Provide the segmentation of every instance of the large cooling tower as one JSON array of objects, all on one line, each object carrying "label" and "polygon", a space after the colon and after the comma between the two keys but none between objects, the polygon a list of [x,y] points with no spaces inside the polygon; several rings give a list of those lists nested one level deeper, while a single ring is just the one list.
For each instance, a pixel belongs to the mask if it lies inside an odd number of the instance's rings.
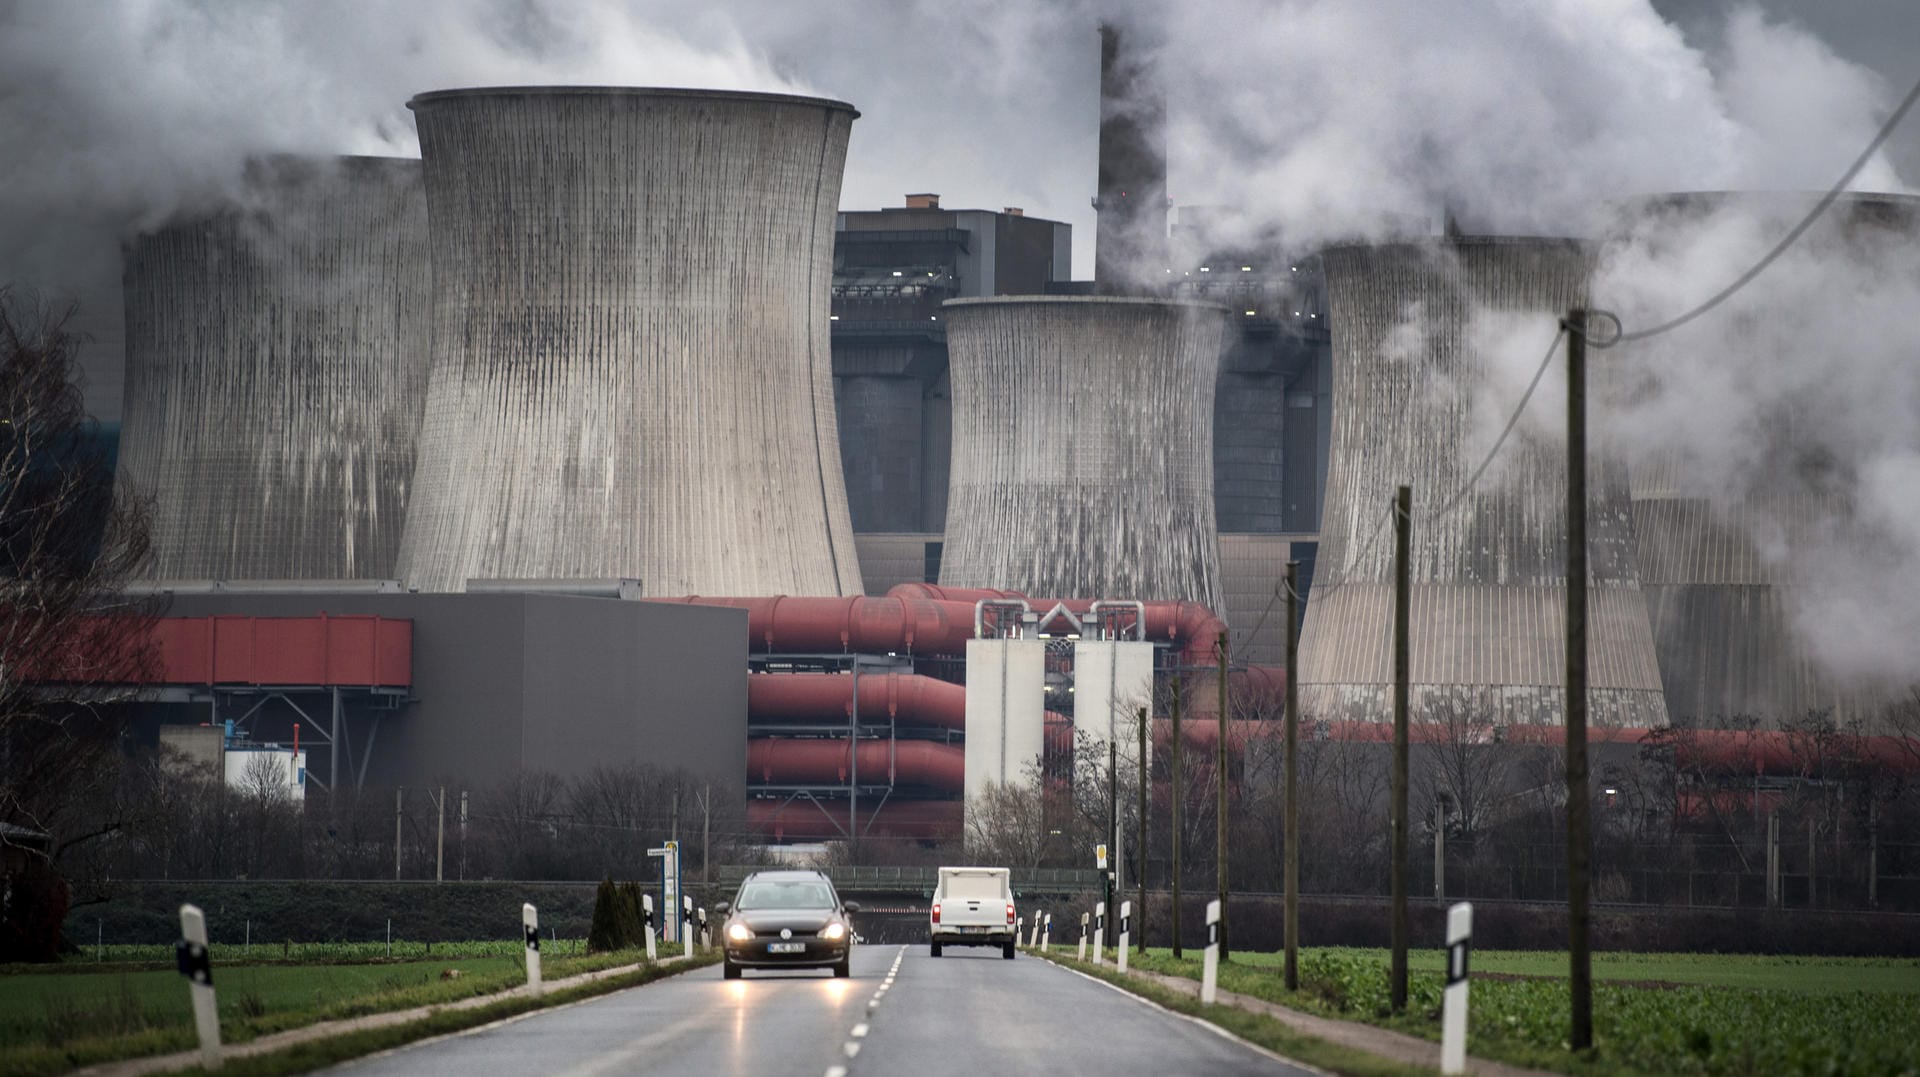
[{"label": "large cooling tower", "polygon": [[1005,588],[1036,595],[1196,601],[1221,609],[1219,557],[1212,483],[1212,426],[1214,387],[1227,325],[1223,308],[1195,302],[1099,297],[1012,297],[956,300],[946,303],[953,402],[953,443],[949,501],[940,582],[943,586]]},{"label": "large cooling tower", "polygon": [[418,160],[271,158],[252,164],[236,203],[218,212],[177,221],[131,242],[125,268],[127,367],[120,473],[151,498],[154,578],[383,578],[392,575],[404,521],[428,357],[426,214]]},{"label": "large cooling tower", "polygon": [[776,95],[654,89],[533,87],[438,91],[412,100],[423,149],[434,265],[432,376],[400,572],[422,590],[459,590],[468,578],[640,578],[646,594],[860,594],[838,449],[828,343],[832,229],[853,108],[840,102]]},{"label": "large cooling tower", "polygon": [[[1639,453],[1631,470],[1631,497],[1641,574],[1669,711],[1676,724],[1705,725],[1754,720],[1774,729],[1822,712],[1841,719],[1870,718],[1880,700],[1872,690],[1846,690],[1819,664],[1793,618],[1794,578],[1804,577],[1825,544],[1820,532],[1848,511],[1836,487],[1832,453],[1794,412],[1801,401],[1789,399],[1765,422],[1765,448],[1743,445],[1730,450],[1753,460],[1757,480],[1742,489],[1722,472],[1665,452]],[[1911,244],[1920,231],[1920,197],[1878,194],[1845,194],[1796,245],[1772,278],[1763,278],[1745,311],[1728,308],[1700,331],[1757,377],[1767,366],[1803,368],[1804,307],[1819,290],[1814,278],[1842,264],[1920,272]],[[1772,240],[1811,209],[1814,195],[1702,192],[1654,196],[1622,206],[1617,230],[1628,256],[1681,259],[1730,230],[1750,228]],[[1620,358],[1652,372],[1691,366],[1698,338],[1684,333],[1622,348]]]},{"label": "large cooling tower", "polygon": [[[1564,714],[1565,453],[1549,439],[1517,437],[1506,444],[1499,465],[1450,514],[1433,514],[1465,482],[1491,441],[1483,424],[1504,421],[1509,404],[1488,408],[1493,372],[1483,348],[1495,326],[1535,339],[1543,355],[1561,313],[1584,300],[1593,259],[1584,246],[1550,239],[1462,239],[1334,249],[1325,254],[1334,362],[1334,426],[1322,540],[1300,648],[1300,708],[1315,719],[1382,720],[1390,715],[1393,538],[1389,507],[1398,484],[1412,484],[1410,653],[1413,716],[1501,723],[1559,722]],[[1589,478],[1591,716],[1596,725],[1664,726],[1666,714],[1644,600],[1638,587],[1624,469],[1597,452]],[[1562,415],[1544,421],[1563,428]]]}]

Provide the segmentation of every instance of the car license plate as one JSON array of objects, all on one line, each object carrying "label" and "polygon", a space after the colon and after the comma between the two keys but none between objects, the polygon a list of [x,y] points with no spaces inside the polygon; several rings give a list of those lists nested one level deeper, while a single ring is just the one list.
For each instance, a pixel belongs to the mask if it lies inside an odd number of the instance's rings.
[{"label": "car license plate", "polygon": [[773,942],[768,945],[768,952],[775,954],[802,953],[807,949],[805,942]]}]

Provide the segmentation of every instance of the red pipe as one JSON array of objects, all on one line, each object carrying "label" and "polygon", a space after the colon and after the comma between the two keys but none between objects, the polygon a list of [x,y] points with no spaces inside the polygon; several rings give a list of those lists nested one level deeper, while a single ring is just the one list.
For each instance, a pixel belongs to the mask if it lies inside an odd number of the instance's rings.
[{"label": "red pipe", "polygon": [[[948,839],[958,836],[962,826],[962,803],[958,800],[889,800],[870,807],[863,801],[857,813],[861,836],[929,840]],[[757,799],[748,801],[748,824],[775,841],[829,841],[847,838],[848,811],[846,801],[818,803],[801,799],[785,801]]]},{"label": "red pipe", "polygon": [[[858,750],[859,773],[863,781],[898,783],[957,794],[964,789],[965,751],[961,746],[922,740],[879,741],[861,741]],[[848,741],[838,739],[751,738],[748,743],[748,778],[750,782],[785,785],[816,785],[848,782],[849,776]]]},{"label": "red pipe", "polygon": [[[845,722],[851,717],[856,678],[844,673],[777,673],[748,675],[748,712],[752,721],[790,721]],[[892,718],[909,725],[932,725],[963,731],[965,723],[965,687],[918,674],[862,674],[858,679],[859,700],[863,721]]]}]

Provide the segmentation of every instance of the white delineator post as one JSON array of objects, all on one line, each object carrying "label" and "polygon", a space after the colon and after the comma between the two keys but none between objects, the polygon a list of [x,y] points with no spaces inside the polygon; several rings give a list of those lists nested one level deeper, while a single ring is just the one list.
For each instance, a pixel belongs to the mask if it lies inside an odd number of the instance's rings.
[{"label": "white delineator post", "polygon": [[1026,919],[1024,914],[1016,918],[1016,929],[1014,933],[1014,940],[1017,946],[1026,938],[1026,929],[1025,927]]},{"label": "white delineator post", "polygon": [[1092,961],[1096,966],[1104,963],[1105,920],[1107,907],[1105,902],[1099,902],[1096,906],[1093,941],[1093,954]]},{"label": "white delineator post", "polygon": [[1087,954],[1089,919],[1089,914],[1082,912],[1080,919],[1080,933],[1078,943],[1077,960],[1086,961]]},{"label": "white delineator post", "polygon": [[1041,913],[1036,912],[1033,920],[1029,942],[1029,946],[1038,946],[1042,931],[1043,917]]},{"label": "white delineator post", "polygon": [[1050,953],[1051,941],[1051,912],[1044,915],[1042,934],[1042,942],[1041,944],[1043,953]]},{"label": "white delineator post", "polygon": [[681,899],[681,919],[680,932],[683,944],[683,955],[691,957],[694,950],[693,909],[692,899],[690,895],[683,895]]},{"label": "white delineator post", "polygon": [[643,894],[642,898],[644,922],[643,927],[648,962],[657,960],[656,944],[655,913],[652,896],[648,894]]},{"label": "white delineator post", "polygon": [[1217,999],[1217,980],[1219,956],[1219,927],[1221,908],[1219,900],[1208,901],[1206,909],[1206,919],[1208,939],[1204,954],[1201,1000],[1204,1004],[1214,1004]]},{"label": "white delineator post", "polygon": [[1120,972],[1127,972],[1129,962],[1131,901],[1123,901],[1120,906],[1117,940],[1117,965]]},{"label": "white delineator post", "polygon": [[708,935],[708,922],[707,913],[704,907],[699,907],[696,911],[698,926],[698,938],[700,947],[705,948],[711,944]]},{"label": "white delineator post", "polygon": [[538,916],[536,907],[530,903],[523,903],[523,931],[525,943],[525,957],[528,988],[533,995],[542,994],[542,977],[539,947]]},{"label": "white delineator post", "polygon": [[1449,908],[1447,931],[1447,978],[1443,996],[1443,1028],[1441,1070],[1443,1074],[1466,1074],[1466,1051],[1472,911],[1471,903],[1458,903]]},{"label": "white delineator post", "polygon": [[176,945],[177,964],[180,972],[188,978],[190,995],[201,1052],[202,1065],[209,1070],[221,1068],[223,1060],[216,1002],[212,982],[204,915],[201,909],[191,904],[183,904],[180,910],[182,938]]}]

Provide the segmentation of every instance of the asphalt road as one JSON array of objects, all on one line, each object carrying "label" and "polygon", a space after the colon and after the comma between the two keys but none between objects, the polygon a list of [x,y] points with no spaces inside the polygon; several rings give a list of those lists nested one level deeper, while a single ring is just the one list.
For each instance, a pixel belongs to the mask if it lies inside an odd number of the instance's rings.
[{"label": "asphalt road", "polygon": [[926,946],[866,945],[855,951],[852,978],[835,980],[826,971],[757,973],[726,983],[715,966],[563,1008],[403,1049],[340,1067],[334,1072],[353,1075],[446,1074],[461,1077],[538,1073],[570,1077],[641,1072],[652,1074],[820,1075],[909,1074],[915,1077],[993,1073],[1078,1072],[1161,1074],[1305,1074],[1300,1070],[1103,984],[1026,955],[1006,962],[995,949],[949,949],[941,959],[930,958]]}]

